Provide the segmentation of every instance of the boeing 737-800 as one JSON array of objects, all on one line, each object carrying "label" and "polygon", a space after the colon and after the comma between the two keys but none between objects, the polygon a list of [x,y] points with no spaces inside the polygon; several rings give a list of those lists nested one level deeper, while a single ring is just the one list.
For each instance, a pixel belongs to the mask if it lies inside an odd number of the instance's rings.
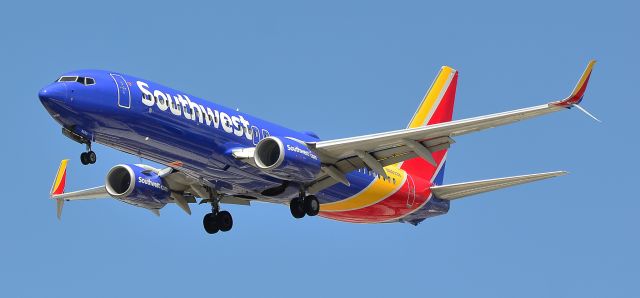
[{"label": "boeing 737-800", "polygon": [[94,164],[97,158],[91,144],[98,143],[163,165],[159,168],[143,164],[121,164],[113,166],[106,175],[104,186],[64,193],[68,160],[62,160],[49,195],[57,202],[57,214],[60,219],[64,201],[111,198],[149,210],[157,215],[166,204],[174,203],[187,213],[191,215],[190,203],[208,203],[213,211],[204,216],[203,223],[206,233],[229,232],[233,224],[231,213],[221,210],[221,204],[249,205],[256,201],[288,205],[293,217],[316,216],[353,223],[378,223],[403,222],[416,225],[427,218],[447,213],[452,200],[467,196],[566,174],[560,171],[443,185],[447,150],[454,142],[454,137],[575,107],[588,114],[580,105],[595,62],[591,61],[568,98],[533,107],[459,120],[452,120],[458,73],[452,67],[443,66],[405,129],[333,140],[322,140],[315,133],[295,131],[162,85],[121,73],[99,70],[80,70],[66,73],[40,91],[38,97],[48,112],[62,127],[62,134],[87,147],[80,157],[82,164]]}]

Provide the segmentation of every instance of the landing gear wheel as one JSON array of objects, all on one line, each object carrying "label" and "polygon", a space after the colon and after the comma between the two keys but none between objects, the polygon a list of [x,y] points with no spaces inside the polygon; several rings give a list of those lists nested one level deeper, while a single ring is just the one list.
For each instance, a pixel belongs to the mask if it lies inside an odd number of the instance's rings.
[{"label": "landing gear wheel", "polygon": [[203,224],[205,231],[209,234],[214,234],[218,232],[219,230],[217,219],[217,218],[213,213],[209,213],[204,216],[203,220]]},{"label": "landing gear wheel", "polygon": [[221,232],[226,232],[232,229],[233,224],[233,220],[231,214],[227,211],[221,211],[216,215],[217,219],[217,223],[219,228]]},{"label": "landing gear wheel", "polygon": [[84,153],[81,153],[80,158],[82,164],[84,165],[88,165],[90,163],[88,155],[86,152],[82,152]]},{"label": "landing gear wheel", "polygon": [[97,160],[97,157],[95,152],[94,151],[90,151],[86,153],[85,153],[87,160],[89,163],[90,164],[95,164]]},{"label": "landing gear wheel", "polygon": [[316,196],[312,195],[306,196],[303,202],[304,212],[305,210],[306,215],[311,216],[315,216],[319,213],[320,209],[320,205],[318,200],[317,200]]},{"label": "landing gear wheel", "polygon": [[84,165],[93,164],[96,162],[97,158],[96,153],[92,151],[87,151],[89,152],[85,152],[81,153],[80,158],[82,164]]},{"label": "landing gear wheel", "polygon": [[295,198],[291,200],[290,205],[290,210],[293,217],[297,219],[302,218],[304,217],[306,213],[303,204],[303,200],[299,198]]}]

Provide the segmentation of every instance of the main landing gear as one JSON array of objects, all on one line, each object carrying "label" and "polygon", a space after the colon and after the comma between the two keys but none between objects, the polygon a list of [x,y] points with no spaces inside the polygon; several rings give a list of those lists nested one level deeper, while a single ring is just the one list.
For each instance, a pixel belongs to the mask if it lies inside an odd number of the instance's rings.
[{"label": "main landing gear", "polygon": [[87,143],[86,147],[87,152],[85,152],[81,153],[80,158],[82,164],[84,165],[93,164],[96,162],[97,158],[96,154],[95,152],[91,150],[91,143]]},{"label": "main landing gear", "polygon": [[231,231],[233,224],[233,219],[231,215],[228,211],[220,211],[219,198],[215,198],[213,202],[211,202],[212,208],[212,212],[205,215],[203,219],[203,225],[206,232],[210,234],[214,234],[219,231],[224,232]]},{"label": "main landing gear", "polygon": [[302,218],[306,215],[311,216],[315,216],[319,213],[320,209],[320,204],[316,196],[312,195],[305,196],[301,193],[300,197],[292,199],[290,203],[290,210],[293,217],[298,219]]}]

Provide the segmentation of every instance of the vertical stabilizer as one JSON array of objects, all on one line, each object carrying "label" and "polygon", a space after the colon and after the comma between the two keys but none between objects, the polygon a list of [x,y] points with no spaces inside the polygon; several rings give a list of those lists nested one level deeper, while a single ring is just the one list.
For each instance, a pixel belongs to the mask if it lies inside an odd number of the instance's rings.
[{"label": "vertical stabilizer", "polygon": [[[452,119],[458,76],[458,72],[454,69],[447,66],[443,66],[427,92],[417,110],[408,125],[408,128],[413,128],[451,121]],[[437,184],[441,184],[443,176],[446,157],[447,149],[443,149],[432,153],[436,163],[434,166],[422,158],[416,158],[405,161],[399,166],[412,175],[421,177],[426,180],[433,181]]]}]

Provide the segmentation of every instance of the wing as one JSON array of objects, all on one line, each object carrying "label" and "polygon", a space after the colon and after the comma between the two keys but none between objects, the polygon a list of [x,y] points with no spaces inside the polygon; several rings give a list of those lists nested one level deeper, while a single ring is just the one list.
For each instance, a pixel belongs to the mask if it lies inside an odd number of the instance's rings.
[{"label": "wing", "polygon": [[108,198],[109,196],[104,186],[81,190],[68,193],[64,193],[66,182],[68,158],[64,160],[62,160],[53,183],[50,194],[51,198],[56,200],[57,206],[57,216],[59,220],[61,218],[64,201],[79,200],[85,200],[101,198]]},{"label": "wing", "polygon": [[108,198],[110,197],[104,185],[92,188],[65,193],[57,194],[52,194],[51,197],[53,199],[61,199],[66,201],[81,200],[88,200],[102,198]]},{"label": "wing", "polygon": [[[206,202],[213,196],[223,196],[214,190],[215,186],[208,181],[197,176],[183,171],[177,171],[170,167],[162,169],[157,169],[148,165],[138,164],[136,166],[143,168],[145,172],[152,172],[162,178],[171,192],[170,196],[173,202],[189,215],[192,214],[188,203],[196,203],[195,196],[202,198],[201,203]],[[57,204],[57,215],[60,220],[65,201],[86,200],[111,197],[104,185],[87,189],[65,193],[65,187],[67,175],[67,168],[68,160],[64,159],[61,163],[54,180],[51,190],[50,197],[56,200]],[[250,205],[251,197],[239,196],[231,196],[225,195],[220,202],[227,204],[246,205]],[[155,209],[148,209],[155,214],[159,216],[159,211]]]},{"label": "wing", "polygon": [[564,171],[553,172],[525,175],[494,179],[477,181],[431,187],[431,190],[435,197],[446,200],[453,200],[468,196],[482,193],[527,183],[550,178],[564,175],[568,173]]},{"label": "wing", "polygon": [[582,101],[595,61],[591,60],[571,94],[565,99],[537,106],[500,113],[441,123],[428,126],[333,140],[313,142],[307,144],[321,159],[324,165],[323,170],[325,174],[309,187],[311,191],[316,192],[337,182],[348,183],[343,174],[367,166],[382,176],[386,176],[383,167],[416,157],[420,157],[433,164],[432,153],[447,148],[454,142],[452,137],[512,123],[575,107],[582,109],[578,104]]}]

